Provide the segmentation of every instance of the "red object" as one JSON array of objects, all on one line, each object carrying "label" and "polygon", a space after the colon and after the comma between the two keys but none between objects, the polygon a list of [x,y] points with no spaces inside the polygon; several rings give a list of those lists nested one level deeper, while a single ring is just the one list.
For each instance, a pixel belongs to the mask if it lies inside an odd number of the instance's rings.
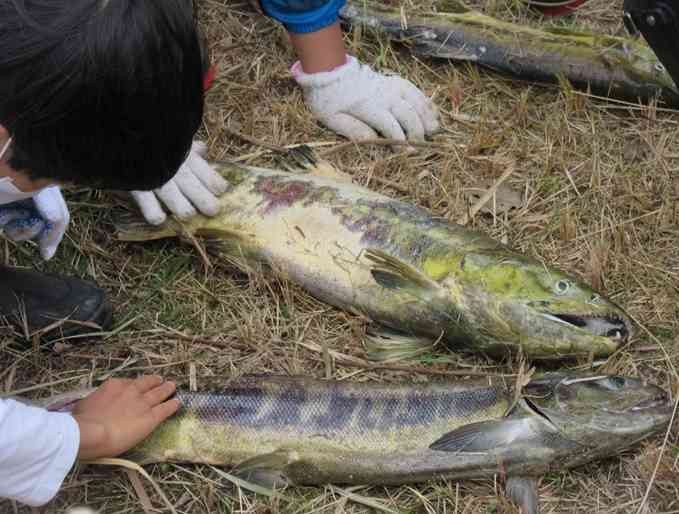
[{"label": "red object", "polygon": [[216,76],[216,68],[214,65],[210,65],[204,75],[203,79],[203,83],[204,91],[208,91],[211,87],[213,83]]},{"label": "red object", "polygon": [[552,17],[556,17],[568,15],[575,11],[583,4],[588,0],[574,0],[566,5],[562,5],[551,7],[542,5],[538,5],[534,4],[529,1],[529,5],[534,9],[540,11],[543,15]]}]

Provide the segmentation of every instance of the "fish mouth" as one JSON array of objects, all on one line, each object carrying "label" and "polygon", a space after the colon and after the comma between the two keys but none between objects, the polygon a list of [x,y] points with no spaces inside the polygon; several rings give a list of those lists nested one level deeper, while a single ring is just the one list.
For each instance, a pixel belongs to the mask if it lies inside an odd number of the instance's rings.
[{"label": "fish mouth", "polygon": [[551,313],[542,313],[543,317],[554,322],[571,326],[585,331],[592,335],[609,338],[621,343],[626,343],[630,336],[630,330],[628,326],[628,322],[620,316],[614,314],[601,316]]},{"label": "fish mouth", "polygon": [[669,397],[667,393],[663,391],[659,391],[654,397],[643,400],[639,402],[630,409],[632,411],[639,411],[666,407],[670,405],[670,401]]}]

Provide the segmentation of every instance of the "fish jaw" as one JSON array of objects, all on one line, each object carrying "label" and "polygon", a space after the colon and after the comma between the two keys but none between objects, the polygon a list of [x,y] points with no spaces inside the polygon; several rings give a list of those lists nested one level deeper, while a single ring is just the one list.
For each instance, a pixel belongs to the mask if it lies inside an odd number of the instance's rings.
[{"label": "fish jaw", "polygon": [[537,308],[530,302],[496,296],[492,291],[483,290],[482,285],[476,284],[461,294],[457,294],[455,300],[456,308],[464,315],[454,318],[455,323],[443,331],[445,340],[454,348],[461,347],[495,356],[521,353],[531,360],[557,360],[592,356],[596,358],[609,356],[627,343],[633,332],[632,323],[622,310],[614,306],[595,309],[578,305],[553,304],[548,307],[541,305]]},{"label": "fish jaw", "polygon": [[633,329],[628,317],[619,309],[608,309],[586,310],[576,306],[565,307],[551,304],[548,309],[536,309],[531,305],[507,303],[499,309],[518,334],[522,350],[528,357],[545,360],[588,356],[605,357],[613,353],[629,340]]}]

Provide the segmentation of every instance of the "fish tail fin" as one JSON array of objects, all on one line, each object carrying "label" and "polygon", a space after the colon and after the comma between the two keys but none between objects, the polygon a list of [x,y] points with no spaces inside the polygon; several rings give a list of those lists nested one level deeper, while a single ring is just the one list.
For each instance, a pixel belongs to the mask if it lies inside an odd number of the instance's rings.
[{"label": "fish tail fin", "polygon": [[181,232],[177,224],[173,220],[169,220],[160,225],[153,225],[149,224],[137,216],[128,214],[122,216],[113,222],[116,232],[116,239],[123,241],[146,241],[177,237]]},{"label": "fish tail fin", "polygon": [[416,358],[432,351],[435,345],[435,341],[428,337],[408,335],[404,333],[388,331],[383,329],[373,330],[365,336],[364,345],[368,359],[372,361],[385,362],[392,362]]}]

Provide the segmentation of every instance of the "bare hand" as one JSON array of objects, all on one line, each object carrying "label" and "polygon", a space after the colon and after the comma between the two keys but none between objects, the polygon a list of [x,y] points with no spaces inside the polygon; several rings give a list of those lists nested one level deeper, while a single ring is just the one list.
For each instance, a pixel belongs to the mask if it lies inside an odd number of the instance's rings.
[{"label": "bare hand", "polygon": [[88,460],[103,457],[112,457],[125,452],[143,440],[162,422],[178,410],[180,403],[178,399],[167,399],[175,393],[176,385],[171,382],[164,382],[160,376],[143,376],[136,379],[109,379],[93,393],[78,403],[72,413],[80,428],[80,440],[79,459]]}]

